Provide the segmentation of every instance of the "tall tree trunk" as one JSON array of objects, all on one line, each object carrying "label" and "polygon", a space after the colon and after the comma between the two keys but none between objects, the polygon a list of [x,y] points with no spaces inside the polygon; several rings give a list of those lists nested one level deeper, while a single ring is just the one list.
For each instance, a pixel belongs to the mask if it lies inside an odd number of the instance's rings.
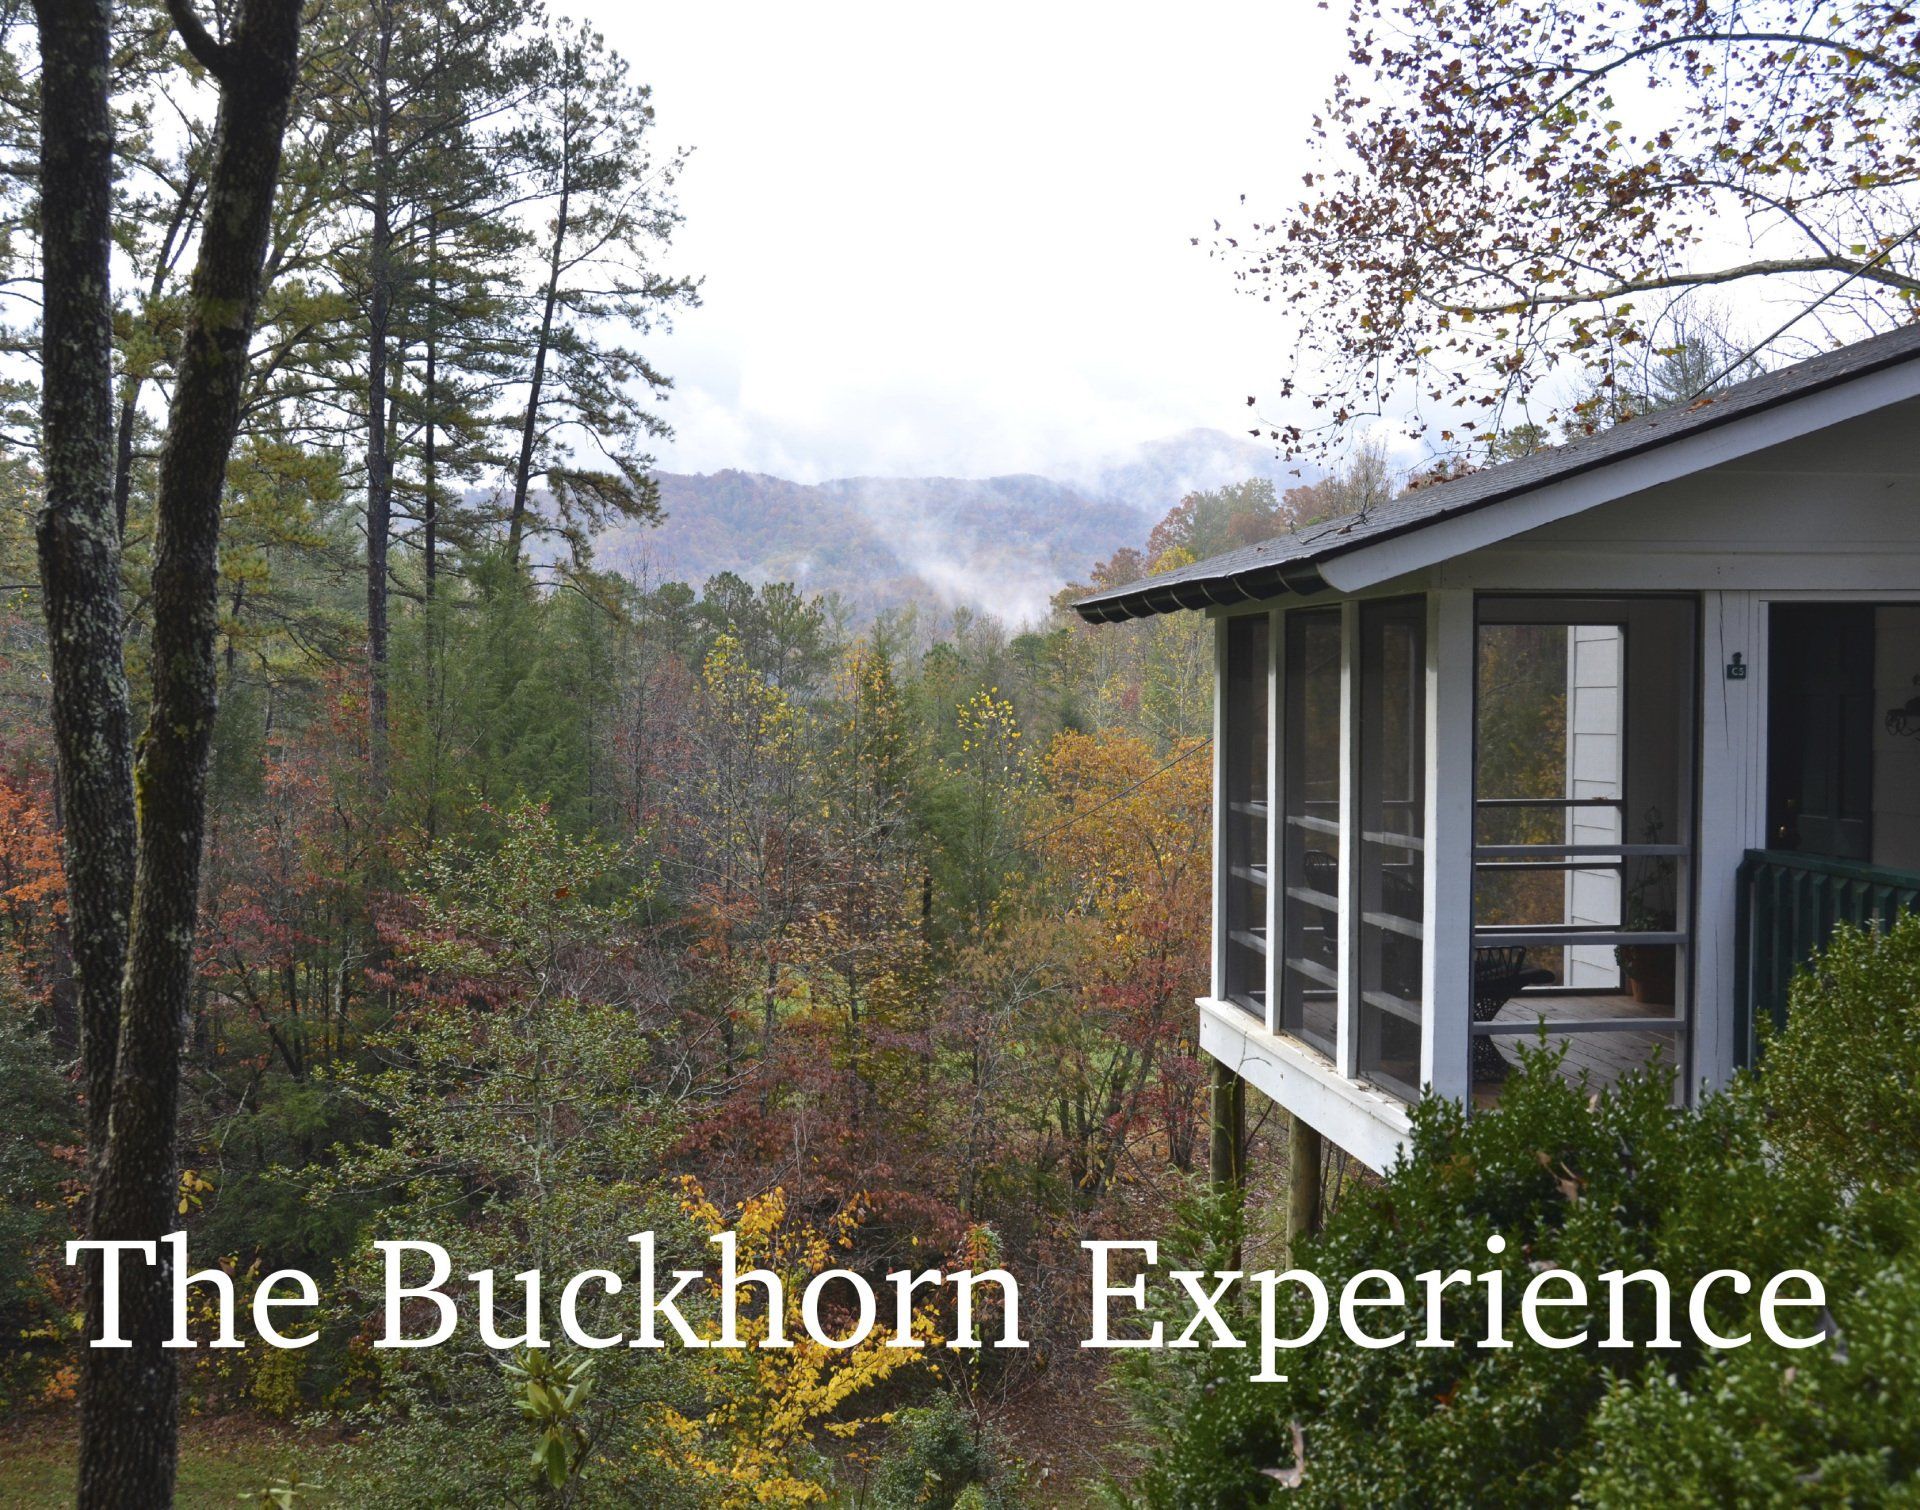
[{"label": "tall tree trunk", "polygon": [[134,432],[137,419],[139,394],[144,381],[137,375],[129,372],[123,380],[117,428],[117,440],[113,487],[113,506],[117,532],[124,538],[130,496]]},{"label": "tall tree trunk", "polygon": [[[43,605],[48,629],[52,719],[57,761],[57,794],[68,905],[68,940],[76,976],[78,1029],[86,1099],[90,1187],[96,1197],[107,1143],[135,850],[130,713],[124,667],[119,532],[113,507],[110,259],[112,158],[108,0],[42,0],[37,9],[41,62],[41,202],[43,273],[43,441],[45,500],[37,531]],[[86,1335],[97,1336],[101,1320],[100,1265],[90,1261],[83,1278]]]},{"label": "tall tree trunk", "polygon": [[135,845],[130,716],[124,668],[119,535],[113,511],[110,256],[110,203],[113,141],[109,105],[109,6],[106,0],[40,0],[41,78],[45,508],[38,521],[38,549],[49,640],[52,719],[56,746],[72,951],[78,976],[90,1152],[96,1162],[105,1143],[115,1057]]},{"label": "tall tree trunk", "polygon": [[539,338],[536,345],[514,487],[507,546],[509,561],[519,562],[545,368],[550,345],[570,210],[571,170],[568,146],[563,145],[561,191],[556,216]]},{"label": "tall tree trunk", "polygon": [[437,212],[428,210],[428,289],[425,336],[423,469],[424,485],[422,511],[424,574],[424,598],[431,605],[436,590],[438,517],[436,432],[437,376]]},{"label": "tall tree trunk", "polygon": [[[168,0],[184,43],[221,85],[217,146],[156,498],[151,709],[140,743],[135,785],[139,833],[110,1120],[93,1199],[91,1235],[98,1240],[155,1240],[173,1226],[176,1191],[175,1143],[183,1030],[192,1004],[194,949],[206,808],[206,770],[217,700],[217,550],[225,473],[238,421],[283,136],[296,70],[300,0],[243,0],[227,43],[215,42],[184,0]],[[176,1460],[177,1378],[174,1356],[160,1345],[171,1328],[171,1276],[164,1265],[123,1268],[122,1313],[128,1350],[85,1350],[78,1501],[84,1510],[170,1504]]]},{"label": "tall tree trunk", "polygon": [[391,109],[388,78],[394,26],[392,8],[385,0],[376,7],[375,114],[372,142],[374,192],[369,250],[368,403],[366,558],[369,745],[372,784],[377,797],[385,796],[387,768],[388,550],[391,525],[391,460],[386,431],[388,338],[391,315]]}]

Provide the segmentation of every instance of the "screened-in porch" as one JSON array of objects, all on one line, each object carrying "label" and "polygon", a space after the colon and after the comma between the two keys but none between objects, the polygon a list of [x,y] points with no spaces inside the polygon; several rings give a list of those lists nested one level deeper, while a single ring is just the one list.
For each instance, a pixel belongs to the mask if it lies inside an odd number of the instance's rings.
[{"label": "screened-in porch", "polygon": [[1256,1086],[1311,1130],[1379,1167],[1405,1142],[1409,1101],[1428,1091],[1480,1108],[1498,1101],[1530,1040],[1564,1051],[1561,1073],[1601,1088],[1642,1067],[1673,1070],[1676,1097],[1724,1083],[1754,1052],[1756,1021],[1780,1013],[1793,973],[1840,920],[1883,920],[1920,897],[1920,481],[1911,437],[1920,421],[1920,327],[1768,372],[1701,403],[1629,420],[1602,432],[1085,597],[1074,606],[1091,623],[1205,610],[1217,627],[1215,958],[1199,1012],[1200,1043],[1230,1082]]},{"label": "screened-in porch", "polygon": [[[1479,1104],[1495,1100],[1523,1041],[1566,1047],[1563,1073],[1605,1083],[1655,1062],[1685,1071],[1691,910],[1697,601],[1683,596],[1564,597],[1448,594],[1445,607],[1469,613],[1465,625],[1441,625],[1441,600],[1426,594],[1224,616],[1221,627],[1219,1000],[1322,1059],[1329,1070],[1403,1101],[1446,1079]],[[1465,628],[1467,655],[1441,656],[1441,636]]]},{"label": "screened-in porch", "polygon": [[[1203,1007],[1203,1039],[1336,1125],[1345,1120],[1374,1142],[1403,1130],[1405,1106],[1428,1086],[1482,1108],[1497,1102],[1525,1046],[1546,1044],[1567,1078],[1601,1090],[1642,1069],[1671,1072],[1676,1098],[1752,1058],[1757,1020],[1781,1015],[1792,976],[1840,922],[1885,923],[1920,895],[1920,601],[1794,596],[1735,601],[1716,593],[1529,593],[1440,590],[1222,613],[1219,630],[1217,988]],[[1723,653],[1731,635],[1753,650]]]}]

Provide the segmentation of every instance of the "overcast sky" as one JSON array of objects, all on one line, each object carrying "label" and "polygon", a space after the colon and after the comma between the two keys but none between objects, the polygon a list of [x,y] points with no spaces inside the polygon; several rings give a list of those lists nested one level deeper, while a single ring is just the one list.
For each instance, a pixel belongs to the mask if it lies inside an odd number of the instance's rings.
[{"label": "overcast sky", "polygon": [[704,303],[653,349],[678,386],[667,412],[679,435],[659,455],[668,470],[760,469],[802,480],[861,474],[985,474],[1071,467],[1075,460],[1195,426],[1244,431],[1247,395],[1272,393],[1281,349],[1270,309],[1236,293],[1225,267],[1205,254],[1215,215],[1227,220],[1244,191],[1271,207],[1301,179],[1305,125],[1341,55],[1337,23],[1308,0],[1145,6],[1028,0],[1024,5],[597,3],[581,5],[654,87],[660,138],[695,149],[679,193],[687,220],[673,261],[705,277]]}]

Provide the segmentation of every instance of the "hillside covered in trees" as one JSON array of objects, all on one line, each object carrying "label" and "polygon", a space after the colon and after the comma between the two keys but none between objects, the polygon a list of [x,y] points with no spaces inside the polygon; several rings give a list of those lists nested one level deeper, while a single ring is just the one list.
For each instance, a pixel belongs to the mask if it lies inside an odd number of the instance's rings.
[{"label": "hillside covered in trees", "polygon": [[[1023,1473],[1092,1473],[1043,1423],[1098,1382],[1077,1348],[1079,1239],[1141,1225],[1183,1194],[1205,1159],[1200,1076],[1188,1010],[1206,955],[1209,643],[1197,622],[1102,636],[1046,611],[1042,578],[1037,626],[1022,632],[870,583],[855,612],[779,581],[646,579],[613,571],[606,527],[643,532],[668,494],[644,463],[661,375],[629,344],[696,289],[670,265],[672,153],[653,154],[647,94],[590,32],[504,7],[372,5],[331,10],[294,83],[281,185],[264,229],[253,352],[236,404],[208,626],[204,843],[178,1017],[178,1151],[162,1197],[195,1257],[240,1279],[291,1266],[321,1278],[321,1341],[301,1351],[182,1352],[178,1399],[185,1417],[303,1423],[319,1473],[365,1502],[502,1502],[535,1492],[528,1451],[549,1442],[539,1473],[577,1502],[798,1502],[911,1465],[957,1423],[974,1456],[934,1455],[987,1488]],[[61,1412],[92,1387],[76,1347],[93,1305],[61,1246],[88,1229],[91,1172],[133,1155],[91,1123],[94,1006],[79,961],[99,917],[67,881],[74,832],[59,780],[60,661],[34,584],[46,437],[25,378],[9,413],[0,629],[0,1092],[10,1124],[0,1390],[16,1413]],[[942,1362],[883,1350],[605,1355],[575,1415],[527,1424],[546,1387],[481,1346],[382,1353],[372,1242],[388,1236],[442,1242],[461,1272],[605,1264],[643,1228],[660,1233],[663,1265],[701,1264],[723,1227],[790,1279],[832,1260],[874,1274],[908,1263],[1014,1267],[1031,1349]],[[168,440],[201,310],[190,288],[217,166],[213,84],[182,65],[163,9],[115,11],[112,103],[122,162],[106,473],[131,724],[157,710],[175,565]],[[1189,501],[1155,532],[1154,555],[1206,547],[1192,521],[1274,515],[1271,484]],[[1148,516],[1112,503],[1107,549],[1147,534]],[[1058,490],[1026,497],[1001,534],[1028,537]],[[495,1307],[507,1333],[540,1324],[511,1291]],[[836,543],[815,510],[772,525]],[[8,118],[16,151],[35,151],[40,121]]]},{"label": "hillside covered in trees", "polygon": [[[209,852],[184,1065],[180,1202],[193,1251],[240,1274],[289,1265],[327,1276],[325,1341],[304,1353],[191,1354],[182,1387],[193,1412],[328,1416],[476,1502],[514,1481],[526,1451],[513,1381],[486,1352],[369,1353],[379,1316],[369,1241],[389,1235],[441,1240],[462,1267],[591,1267],[643,1226],[672,1234],[674,1264],[701,1264],[704,1237],[723,1225],[761,1233],[763,1261],[796,1276],[816,1243],[861,1271],[990,1257],[1020,1273],[1031,1356],[985,1354],[953,1376],[876,1353],[711,1367],[692,1354],[603,1359],[590,1412],[595,1491],[631,1493],[733,1474],[759,1491],[858,1473],[883,1442],[881,1414],[949,1398],[1005,1437],[1002,1453],[1070,1469],[1036,1423],[1094,1381],[1077,1350],[1081,1237],[1149,1228],[1205,1163],[1202,1087],[1189,1007],[1206,969],[1210,639],[1202,622],[1164,621],[1108,636],[1066,622],[1012,636],[988,619],[894,612],[851,637],[803,594],[729,577],[646,589],[591,571],[539,588],[491,547],[453,552],[434,600],[413,599],[394,625],[385,791],[369,785],[369,712],[357,661],[318,648],[351,640],[355,596],[315,547],[275,598],[330,636],[226,636],[211,774]],[[78,1050],[37,623],[19,601],[6,619],[6,1094],[15,1117],[38,1116],[50,1154],[14,1218],[24,1240],[4,1304],[16,1336],[5,1388],[18,1407],[56,1402],[71,1388],[65,1320],[77,1297],[56,1258],[79,1131],[58,1081]],[[1161,527],[1171,552],[1195,515],[1272,503],[1262,485],[1190,501]]]},{"label": "hillside covered in trees", "polygon": [[[699,292],[673,260],[675,150],[659,146],[647,90],[592,29],[491,0],[351,4],[311,17],[293,70],[287,0],[254,0],[216,35],[160,4],[84,8],[37,31],[12,18],[0,130],[22,162],[71,154],[62,185],[116,184],[70,214],[9,179],[10,267],[98,340],[37,345],[31,305],[16,304],[19,368],[0,465],[0,1095],[9,1124],[0,1388],[13,1412],[56,1423],[79,1401],[82,1501],[149,1495],[175,1474],[173,1419],[298,1424],[292,1496],[310,1476],[363,1503],[795,1503],[932,1468],[995,1497],[1024,1477],[1096,1474],[1102,1448],[1046,1429],[1067,1400],[1094,1411],[1099,1370],[1078,1349],[1080,1239],[1150,1225],[1200,1177],[1206,1140],[1189,1005],[1206,968],[1209,640],[1200,622],[1098,636],[1049,606],[1067,570],[1146,537],[1184,460],[1152,447],[1089,482],[1107,502],[1040,479],[769,489],[770,479],[659,477],[649,463],[669,378],[647,356],[647,335]],[[663,1267],[701,1266],[722,1229],[798,1293],[813,1268],[1011,1267],[1030,1351],[985,1353],[616,1351],[592,1361],[474,1345],[382,1352],[376,1240],[438,1241],[459,1271],[593,1268],[653,1229]],[[319,1278],[318,1342],[299,1350],[187,1350],[142,1373],[75,1343],[101,1327],[99,1287],[61,1259],[66,1240],[166,1226],[238,1284],[290,1267]],[[1189,499],[1153,531],[1148,555],[1171,560],[1276,517],[1270,481]],[[793,576],[629,572],[663,511],[697,559],[703,528]],[[1018,631],[935,590],[940,572],[971,572],[1032,623]],[[136,1350],[172,1325],[163,1271],[128,1279]],[[492,1298],[501,1335],[535,1336],[554,1304],[513,1289]],[[267,110],[260,133],[216,130],[246,98]],[[807,554],[837,562],[833,598],[808,589]],[[34,73],[73,79],[36,114]],[[90,88],[107,129],[72,130]],[[199,1341],[218,1334],[211,1300],[190,1319]],[[952,1326],[951,1299],[928,1303],[927,1329]],[[684,1303],[710,1328],[712,1287]]]},{"label": "hillside covered in trees", "polygon": [[596,564],[640,579],[701,581],[728,571],[758,585],[785,580],[804,592],[835,598],[850,622],[863,625],[883,611],[973,609],[1020,628],[1045,618],[1060,583],[1144,532],[1178,499],[1259,478],[1284,491],[1322,477],[1321,469],[1282,460],[1271,447],[1212,430],[1194,430],[1058,469],[1055,475],[1018,474],[979,478],[859,476],[810,484],[734,469],[709,474],[655,473],[662,508],[659,519],[602,530],[593,542]]}]

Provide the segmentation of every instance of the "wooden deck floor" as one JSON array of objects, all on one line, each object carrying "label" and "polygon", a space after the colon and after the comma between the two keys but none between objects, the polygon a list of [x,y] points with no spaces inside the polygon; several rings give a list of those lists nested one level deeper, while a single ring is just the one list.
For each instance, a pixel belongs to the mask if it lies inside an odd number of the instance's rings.
[{"label": "wooden deck floor", "polygon": [[[1516,998],[1499,1012],[1496,1022],[1533,1023],[1545,1018],[1550,1048],[1567,1047],[1561,1074],[1576,1082],[1584,1071],[1595,1090],[1611,1086],[1627,1073],[1650,1065],[1657,1050],[1662,1064],[1672,1068],[1677,1058],[1676,1034],[1672,1029],[1644,1032],[1628,1030],[1582,1033],[1555,1033],[1553,1024],[1584,1019],[1642,1017],[1656,1019],[1674,1016],[1672,1007],[1643,1005],[1625,994],[1528,996]],[[1496,1037],[1489,1040],[1503,1059],[1517,1065],[1520,1045],[1538,1042],[1532,1035],[1521,1037]],[[1482,1082],[1474,1087],[1474,1101],[1484,1104],[1498,1097],[1499,1084]]]}]

